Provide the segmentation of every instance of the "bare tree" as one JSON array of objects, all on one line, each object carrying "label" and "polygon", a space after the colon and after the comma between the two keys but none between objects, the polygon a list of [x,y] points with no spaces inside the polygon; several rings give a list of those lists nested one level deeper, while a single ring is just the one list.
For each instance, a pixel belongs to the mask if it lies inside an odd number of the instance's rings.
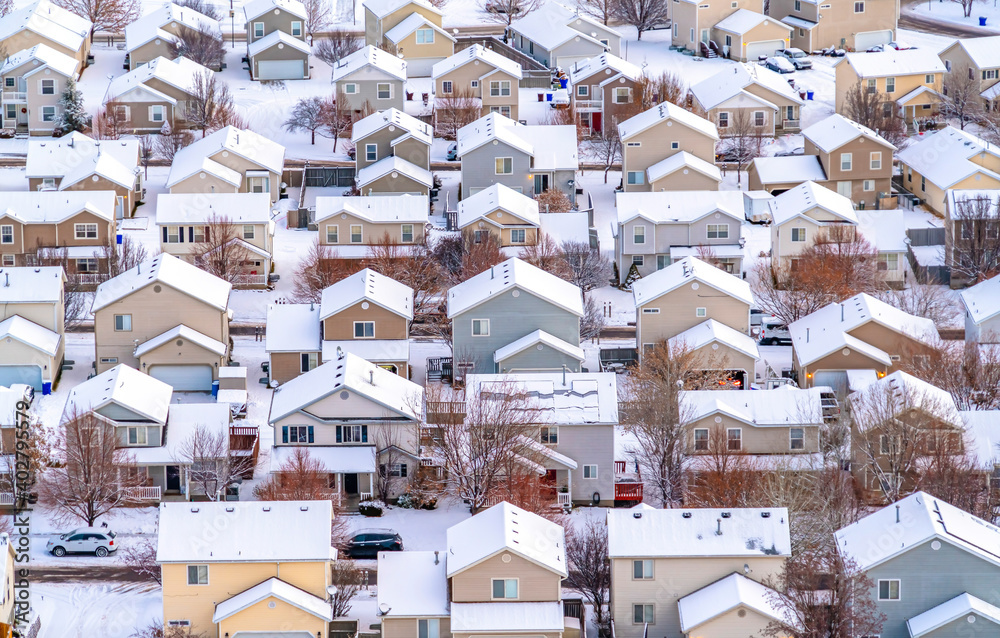
[{"label": "bare tree", "polygon": [[470,88],[465,87],[455,90],[454,95],[436,95],[434,103],[434,130],[437,135],[446,139],[456,139],[457,131],[479,119],[481,112],[481,100],[474,94]]},{"label": "bare tree", "polygon": [[726,162],[736,163],[738,184],[741,184],[742,172],[755,158],[761,156],[766,142],[769,138],[769,132],[763,122],[757,123],[755,114],[746,109],[738,109],[731,119],[730,125],[720,131],[722,138],[720,146]]},{"label": "bare tree", "polygon": [[304,0],[304,5],[306,13],[306,23],[308,35],[312,36],[325,30],[329,27],[333,18],[333,2],[330,0]]},{"label": "bare tree", "polygon": [[752,458],[742,450],[742,446],[729,440],[727,428],[720,426],[710,428],[707,449],[693,458],[699,461],[692,470],[693,477],[689,484],[686,502],[698,507],[735,508],[756,506],[762,490],[762,468],[757,467]]},{"label": "bare tree", "polygon": [[660,75],[653,77],[643,74],[637,84],[637,91],[640,99],[636,101],[636,112],[644,111],[664,102],[668,102],[684,108],[688,108],[688,98],[689,92],[681,77],[668,71],[664,71]]},{"label": "bare tree", "polygon": [[601,21],[607,26],[609,22],[613,17],[613,11],[615,0],[578,0],[577,5],[581,11]]},{"label": "bare tree", "polygon": [[967,123],[980,121],[984,113],[983,101],[980,95],[981,89],[981,84],[978,71],[964,64],[952,68],[950,72],[946,73],[943,80],[943,93],[944,97],[940,105],[940,112],[945,117],[958,119],[960,130],[964,130]]},{"label": "bare tree", "polygon": [[221,72],[226,50],[221,34],[208,30],[195,29],[183,26],[176,39],[169,44],[169,51],[174,58],[185,57],[209,69]]},{"label": "bare tree", "polygon": [[976,0],[951,0],[951,2],[958,4],[962,7],[964,16],[966,18],[970,17],[973,8]]},{"label": "bare tree", "polygon": [[595,616],[595,622],[601,636],[606,636],[610,630],[610,621],[606,607],[610,601],[611,569],[608,553],[608,534],[607,525],[602,521],[591,518],[581,525],[566,528],[566,557],[569,575],[565,582],[565,586],[578,590],[593,607]]},{"label": "bare tree", "polygon": [[334,618],[341,618],[347,616],[352,607],[351,602],[356,596],[362,585],[362,577],[361,570],[354,561],[339,559],[331,563],[331,583],[335,588],[335,592],[331,597],[332,614]]},{"label": "bare tree", "polygon": [[950,233],[951,247],[949,261],[953,277],[957,276],[971,283],[977,283],[990,278],[1000,272],[1000,204],[1000,196],[994,197],[983,194],[956,200],[956,206],[949,211],[949,225],[945,232]]},{"label": "bare tree", "polygon": [[605,318],[603,308],[600,307],[592,295],[584,294],[584,314],[580,321],[580,336],[581,340],[592,339],[599,336],[605,325]]},{"label": "bare tree", "polygon": [[341,106],[347,103],[343,100],[338,101],[334,100],[326,106],[324,113],[325,120],[323,130],[326,132],[325,137],[329,137],[333,139],[333,145],[332,152],[336,154],[338,139],[351,130],[353,125],[353,119],[350,111]]},{"label": "bare tree", "polygon": [[106,281],[126,272],[145,262],[149,256],[146,246],[141,241],[137,241],[123,232],[120,245],[115,236],[110,236],[107,242],[102,246],[98,255],[99,259],[107,262],[107,272],[102,279]]},{"label": "bare tree", "polygon": [[523,246],[518,254],[518,258],[549,273],[566,280],[570,279],[572,274],[566,261],[559,247],[550,236],[539,230],[537,240],[535,244]]},{"label": "bare tree", "polygon": [[932,319],[937,325],[950,325],[958,318],[959,310],[953,297],[945,286],[933,279],[924,283],[919,283],[910,275],[904,289],[888,291],[884,296],[883,300],[909,314]]},{"label": "bare tree", "polygon": [[496,237],[492,234],[476,236],[472,232],[458,236],[444,237],[435,242],[433,249],[434,257],[440,265],[444,275],[451,285],[460,283],[506,260],[505,256]]},{"label": "bare tree", "polygon": [[990,344],[982,346],[974,341],[948,340],[938,340],[923,350],[919,356],[910,356],[908,352],[900,353],[903,370],[949,393],[960,410],[1000,410],[1000,350]]},{"label": "bare tree", "polygon": [[56,0],[57,5],[90,21],[92,25],[90,32],[90,38],[93,42],[94,34],[98,31],[120,34],[124,32],[125,27],[138,19],[141,14],[141,5],[140,0]]},{"label": "bare tree", "polygon": [[174,130],[167,121],[161,128],[160,134],[154,141],[154,151],[161,158],[171,162],[179,151],[190,144],[193,140],[192,134],[186,130]]},{"label": "bare tree", "polygon": [[148,179],[148,170],[149,164],[153,158],[155,150],[155,138],[153,135],[146,133],[147,134],[137,135],[137,140],[139,144],[139,158],[144,170],[144,179]]},{"label": "bare tree", "polygon": [[197,242],[195,247],[196,265],[210,273],[233,284],[241,284],[245,279],[246,265],[253,255],[242,238],[242,226],[235,223],[227,216],[214,213],[206,220],[201,241]]},{"label": "bare tree", "polygon": [[317,238],[300,262],[295,272],[293,286],[293,299],[299,303],[319,303],[324,289],[348,276],[353,273],[353,267],[340,260],[336,252],[333,248],[321,244]]},{"label": "bare tree", "polygon": [[160,567],[156,560],[157,549],[155,540],[146,537],[129,544],[123,544],[118,553],[123,563],[138,576],[144,579],[155,580],[158,584],[162,584]]},{"label": "bare tree", "polygon": [[234,102],[227,83],[218,79],[212,71],[201,71],[194,76],[191,92],[191,98],[187,102],[185,117],[191,128],[202,131],[203,138],[209,130],[220,128],[235,115]]},{"label": "bare tree", "polygon": [[637,38],[641,41],[642,33],[667,23],[669,16],[669,4],[663,0],[615,0],[612,9],[612,17],[621,22],[635,27],[638,33]]},{"label": "bare tree", "polygon": [[330,485],[331,470],[324,465],[322,461],[312,456],[307,447],[298,446],[293,449],[290,457],[282,462],[276,472],[272,472],[265,480],[254,487],[253,492],[255,499],[266,501],[333,500],[337,499],[337,493]]},{"label": "bare tree", "polygon": [[591,150],[604,168],[604,183],[607,184],[608,180],[608,174],[615,165],[620,165],[622,158],[622,149],[620,137],[617,126],[612,123],[607,123],[599,134],[591,138]]},{"label": "bare tree", "polygon": [[925,450],[928,454],[920,460],[920,474],[914,489],[927,492],[978,517],[992,522],[996,516],[994,509],[995,505],[991,498],[989,481],[983,479],[993,471],[993,466],[987,468],[979,465],[974,455],[969,448],[970,441],[960,433],[954,433],[953,436],[939,436],[931,440],[934,444]]},{"label": "bare tree", "polygon": [[579,287],[585,292],[608,285],[612,272],[611,262],[598,249],[585,242],[566,241],[561,245],[562,255],[569,270],[569,275],[565,278]]},{"label": "bare tree", "polygon": [[[0,17],[8,15],[14,8],[14,0],[0,0]],[[2,59],[6,59],[7,56],[4,54]]]},{"label": "bare tree", "polygon": [[199,423],[188,438],[181,444],[176,461],[190,467],[189,474],[190,480],[203,494],[210,501],[224,500],[226,489],[242,482],[244,476],[254,470],[253,459],[248,456],[234,455],[230,453],[228,428],[221,430],[214,430]]},{"label": "bare tree", "polygon": [[863,126],[870,128],[899,149],[907,142],[906,126],[905,122],[896,109],[895,103],[888,95],[878,92],[877,88],[870,87],[861,80],[848,90],[843,108],[843,114],[848,118]]},{"label": "bare tree", "polygon": [[375,432],[374,441],[378,463],[378,470],[374,476],[374,490],[380,500],[386,502],[400,494],[400,488],[408,482],[410,468],[406,463],[410,456],[404,453],[404,446],[408,438],[415,440],[419,439],[419,433],[415,429],[404,424],[387,422],[380,425]]},{"label": "bare tree", "polygon": [[116,140],[130,132],[127,106],[112,99],[107,101],[97,113],[92,117],[92,136],[99,140]]},{"label": "bare tree", "polygon": [[201,14],[215,21],[219,21],[224,17],[215,4],[206,0],[178,0],[173,3],[183,8],[188,8]]},{"label": "bare tree", "polygon": [[523,18],[541,6],[541,0],[482,0],[482,15],[488,21],[502,24],[509,28],[514,21]]},{"label": "bare tree", "polygon": [[558,213],[569,212],[572,208],[572,204],[568,196],[560,188],[549,188],[536,196],[540,211],[544,213]]},{"label": "bare tree", "polygon": [[326,111],[330,104],[327,99],[317,96],[312,96],[301,99],[296,103],[283,126],[286,130],[292,133],[300,132],[308,132],[311,136],[311,144],[315,144],[316,135],[318,131],[322,131],[326,126],[328,121]]},{"label": "bare tree", "polygon": [[312,54],[328,65],[332,67],[343,58],[363,48],[364,40],[360,35],[354,32],[339,28],[331,29],[325,36],[315,42]]},{"label": "bare tree", "polygon": [[420,237],[412,244],[399,244],[392,241],[386,232],[383,237],[370,245],[365,261],[368,267],[411,288],[413,292],[413,310],[415,318],[433,311],[434,305],[442,290],[442,270],[430,247],[426,233],[421,233]]}]

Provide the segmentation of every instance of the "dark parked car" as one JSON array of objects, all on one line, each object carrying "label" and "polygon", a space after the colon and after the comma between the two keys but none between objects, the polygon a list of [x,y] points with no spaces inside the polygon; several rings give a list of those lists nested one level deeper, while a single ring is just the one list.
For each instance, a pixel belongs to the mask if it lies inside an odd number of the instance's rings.
[{"label": "dark parked car", "polygon": [[379,551],[401,551],[403,547],[401,535],[390,529],[370,529],[361,531],[352,538],[346,549],[346,553],[353,558],[376,558]]},{"label": "dark parked car", "polygon": [[767,68],[778,73],[794,73],[796,69],[794,64],[787,58],[783,56],[768,57],[764,64]]}]

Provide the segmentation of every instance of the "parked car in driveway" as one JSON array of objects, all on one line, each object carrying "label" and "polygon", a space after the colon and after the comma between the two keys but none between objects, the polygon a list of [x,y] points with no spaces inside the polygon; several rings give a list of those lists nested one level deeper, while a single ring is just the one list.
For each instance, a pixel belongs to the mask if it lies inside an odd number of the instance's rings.
[{"label": "parked car in driveway", "polygon": [[807,55],[803,50],[796,48],[786,48],[776,52],[776,57],[783,57],[787,59],[792,63],[796,70],[805,70],[812,69],[813,66]]},{"label": "parked car in driveway", "polygon": [[349,542],[345,551],[351,558],[377,558],[378,552],[385,551],[401,551],[403,547],[402,538],[398,533],[390,529],[369,529],[358,532]]},{"label": "parked car in driveway", "polygon": [[804,147],[797,147],[790,150],[782,151],[775,153],[774,157],[780,157],[799,156],[804,154]]},{"label": "parked car in driveway", "polygon": [[50,538],[46,545],[46,550],[55,556],[61,557],[71,553],[92,553],[99,557],[104,557],[118,549],[115,539],[118,534],[106,528],[81,528]]},{"label": "parked car in driveway", "polygon": [[446,160],[451,161],[455,161],[459,158],[457,154],[458,150],[457,143],[453,141],[448,147],[446,155]]},{"label": "parked car in driveway", "polygon": [[770,70],[783,74],[795,72],[795,67],[790,60],[782,56],[768,57],[764,64]]}]

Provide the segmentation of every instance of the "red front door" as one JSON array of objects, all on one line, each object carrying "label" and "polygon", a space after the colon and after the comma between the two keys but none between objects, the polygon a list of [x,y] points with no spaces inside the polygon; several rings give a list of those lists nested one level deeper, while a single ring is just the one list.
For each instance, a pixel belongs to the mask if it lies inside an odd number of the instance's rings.
[{"label": "red front door", "polygon": [[592,130],[599,132],[603,132],[602,125],[602,113],[591,113]]}]

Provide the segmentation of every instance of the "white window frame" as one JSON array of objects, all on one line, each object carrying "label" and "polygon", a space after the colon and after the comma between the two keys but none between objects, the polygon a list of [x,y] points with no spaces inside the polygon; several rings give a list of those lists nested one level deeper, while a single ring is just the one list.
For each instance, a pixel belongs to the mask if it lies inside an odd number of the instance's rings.
[{"label": "white window frame", "polygon": [[526,229],[522,228],[515,228],[510,230],[510,244],[526,244]]},{"label": "white window frame", "polygon": [[539,439],[540,443],[547,445],[558,445],[559,441],[559,429],[557,425],[540,426]]},{"label": "white window frame", "polygon": [[3,254],[0,257],[0,266],[5,267],[14,267],[16,264],[16,255],[12,254]]},{"label": "white window frame", "polygon": [[644,255],[632,255],[632,265],[636,265],[638,267],[644,267]]},{"label": "white window frame", "polygon": [[[880,601],[886,601],[897,602],[902,600],[901,591],[901,579],[879,579],[877,582],[877,599]],[[882,586],[884,582],[887,586],[886,597],[883,597],[882,592]],[[892,584],[896,583],[896,596],[892,597]]]},{"label": "white window frame", "polygon": [[597,464],[584,464],[581,471],[583,479],[588,480],[594,480],[598,479],[599,475],[599,468]]},{"label": "white window frame", "polygon": [[471,336],[476,337],[490,337],[490,319],[484,319],[480,318],[471,320]]},{"label": "white window frame", "polygon": [[696,317],[699,318],[703,318],[707,317],[707,308],[705,307],[697,307],[696,310]]},{"label": "white window frame", "polygon": [[253,33],[255,39],[264,37],[265,33],[265,24],[262,22],[253,22]]},{"label": "white window frame", "polygon": [[352,95],[357,94],[357,83],[345,83],[343,87],[345,95]]},{"label": "white window frame", "polygon": [[646,229],[645,225],[638,224],[633,227],[633,236],[632,243],[635,245],[645,245],[646,241]]},{"label": "white window frame", "polygon": [[449,95],[453,93],[453,81],[449,80],[442,80],[441,87],[442,85],[442,94]]},{"label": "white window frame", "polygon": [[[733,452],[737,452],[742,451],[742,428],[726,428],[726,450]],[[738,436],[733,439],[732,434],[735,432]],[[738,444],[738,447],[733,447],[734,442]]]},{"label": "white window frame", "polygon": [[870,153],[870,169],[874,171],[877,170],[881,170],[882,162],[882,153],[877,151]]},{"label": "white window frame", "polygon": [[114,332],[131,332],[133,327],[132,316],[131,314],[117,314],[113,316]]},{"label": "white window frame", "polygon": [[693,434],[693,447],[695,451],[709,451],[710,443],[710,432],[708,428],[695,428]]},{"label": "white window frame", "polygon": [[633,559],[632,564],[632,580],[654,580],[654,570],[655,572],[654,562],[652,559]]},{"label": "white window frame", "polygon": [[[393,97],[393,86],[391,82],[384,83],[376,83],[376,100],[391,100]],[[387,93],[386,97],[382,97],[382,87],[387,87]]]},{"label": "white window frame", "polygon": [[[192,564],[187,566],[187,584],[190,586],[207,586],[210,584],[209,575],[209,565],[205,564]],[[192,575],[191,568],[196,568],[195,577],[196,582],[192,582]],[[204,573],[204,582],[202,582],[202,573]]]},{"label": "white window frame", "polygon": [[862,181],[863,191],[868,192],[873,192],[875,189],[875,181],[873,180],[867,179]]},{"label": "white window frame", "polygon": [[707,224],[706,229],[706,235],[708,239],[727,239],[729,236],[729,224]]},{"label": "white window frame", "polygon": [[[632,603],[632,625],[651,625],[655,624],[655,603]],[[642,621],[637,621],[635,611],[636,613],[637,608],[642,608]],[[646,614],[648,608],[650,613]]]},{"label": "white window frame", "polygon": [[4,244],[11,245],[15,243],[14,229],[13,225],[0,225],[0,244]]},{"label": "white window frame", "polygon": [[490,97],[507,97],[511,95],[511,82],[508,80],[504,80],[500,81],[490,81]]},{"label": "white window frame", "polygon": [[165,118],[166,110],[164,105],[151,105],[149,113],[151,122],[160,123],[165,122]]},{"label": "white window frame", "polygon": [[[519,578],[493,578],[491,581],[491,600],[519,600]],[[495,583],[503,581],[504,597],[495,597],[494,594]],[[512,582],[513,584],[513,596],[510,595],[509,587]]]},{"label": "white window frame", "polygon": [[645,175],[644,171],[628,171],[627,176],[627,185],[644,185],[645,181],[644,179]]},{"label": "white window frame", "polygon": [[302,37],[302,21],[291,21],[290,28],[290,35],[297,37]]},{"label": "white window frame", "polygon": [[126,441],[128,446],[146,446],[148,441],[147,434],[147,428],[144,426],[128,426],[126,429]]},{"label": "white window frame", "polygon": [[55,95],[57,86],[55,78],[43,78],[39,80],[39,95]]},{"label": "white window frame", "polygon": [[[339,244],[339,225],[326,225],[326,236],[327,244]],[[331,228],[333,232],[333,238],[331,241]]]},{"label": "white window frame", "polygon": [[[363,243],[363,225],[355,224],[350,226],[350,244],[359,244]],[[359,229],[357,235],[358,239],[355,241],[355,229]]]},{"label": "white window frame", "polygon": [[245,240],[255,240],[255,229],[254,225],[250,224],[242,224],[242,238]]},{"label": "white window frame", "polygon": [[415,33],[416,44],[420,45],[429,44],[433,44],[435,40],[435,32],[433,28],[426,27],[428,28],[418,28]]},{"label": "white window frame", "polygon": [[48,123],[54,122],[57,114],[57,107],[52,105],[44,105],[39,108],[40,117],[40,121]]},{"label": "white window frame", "polygon": [[[798,450],[805,450],[805,428],[789,428],[789,450],[793,451]],[[793,436],[797,431],[800,436]],[[798,443],[799,447],[796,447],[796,443]]]},{"label": "white window frame", "polygon": [[854,2],[854,14],[865,13],[865,3],[863,0],[859,0]]},{"label": "white window frame", "polygon": [[802,243],[806,242],[807,233],[807,229],[804,227],[792,227],[791,230],[791,242],[796,243]]},{"label": "white window frame", "polygon": [[843,172],[849,172],[853,170],[853,153],[840,153],[840,170]]},{"label": "white window frame", "polygon": [[589,97],[589,85],[583,84],[577,85],[577,97]]},{"label": "white window frame", "polygon": [[365,146],[365,161],[370,162],[374,162],[378,161],[378,147],[377,143],[367,143]]},{"label": "white window frame", "polygon": [[[401,224],[400,238],[402,243],[413,243],[415,240],[415,224]],[[409,239],[407,239],[407,235],[409,235]]]},{"label": "white window frame", "polygon": [[[353,321],[353,330],[352,334],[354,339],[375,339],[375,321]],[[361,334],[359,337],[359,326],[361,329]],[[368,333],[369,332],[368,328],[370,325],[370,337]]]},{"label": "white window frame", "polygon": [[755,127],[762,127],[766,125],[766,115],[764,111],[754,111],[753,114]]},{"label": "white window frame", "polygon": [[613,100],[615,104],[626,104],[631,103],[631,88],[627,87],[615,87],[614,90]]},{"label": "white window frame", "polygon": [[718,112],[718,128],[729,128],[729,112],[723,111]]},{"label": "white window frame", "polygon": [[891,76],[885,78],[885,92],[888,94],[895,92],[896,78]]},{"label": "white window frame", "polygon": [[495,160],[495,175],[513,175],[513,157],[497,157]]}]

